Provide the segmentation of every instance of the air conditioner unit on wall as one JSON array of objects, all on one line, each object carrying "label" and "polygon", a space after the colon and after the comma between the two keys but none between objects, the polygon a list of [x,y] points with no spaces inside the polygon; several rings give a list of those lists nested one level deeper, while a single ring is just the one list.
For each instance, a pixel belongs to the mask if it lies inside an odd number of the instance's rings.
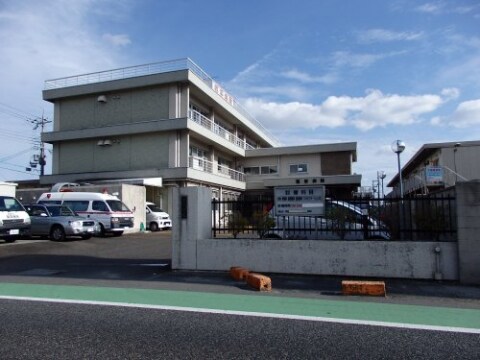
[{"label": "air conditioner unit on wall", "polygon": [[97,102],[102,103],[107,103],[107,97],[104,95],[100,95],[99,97],[98,95]]}]

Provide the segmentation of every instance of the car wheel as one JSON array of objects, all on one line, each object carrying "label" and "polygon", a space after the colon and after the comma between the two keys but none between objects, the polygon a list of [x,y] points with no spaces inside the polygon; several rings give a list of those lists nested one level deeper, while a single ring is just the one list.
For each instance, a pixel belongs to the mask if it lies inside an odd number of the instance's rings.
[{"label": "car wheel", "polygon": [[5,242],[10,243],[12,243],[16,241],[16,239],[14,238],[5,238],[5,240],[4,238]]},{"label": "car wheel", "polygon": [[123,233],[123,231],[118,231],[120,232],[113,232],[113,236],[115,237],[118,237],[122,235]]},{"label": "car wheel", "polygon": [[91,238],[93,236],[91,235],[84,235],[80,237],[84,240],[87,240]]},{"label": "car wheel", "polygon": [[150,229],[150,231],[155,232],[159,230],[158,224],[155,222],[151,222],[149,227]]},{"label": "car wheel", "polygon": [[65,233],[64,229],[60,226],[55,226],[51,229],[50,236],[51,240],[56,241],[64,241],[66,236]]},{"label": "car wheel", "polygon": [[104,237],[106,236],[106,232],[104,227],[103,224],[100,224],[100,231],[99,235],[100,237]]}]

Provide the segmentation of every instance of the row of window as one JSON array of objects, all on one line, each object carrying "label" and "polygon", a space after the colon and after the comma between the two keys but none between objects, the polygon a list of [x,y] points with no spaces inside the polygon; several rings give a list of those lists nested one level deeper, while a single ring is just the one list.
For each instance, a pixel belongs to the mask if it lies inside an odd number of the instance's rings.
[{"label": "row of window", "polygon": [[[276,166],[256,166],[252,167],[245,167],[244,169],[244,173],[248,175],[266,175],[277,174],[278,172],[278,167]],[[289,168],[291,174],[307,173],[308,169],[307,164],[291,164]]]}]

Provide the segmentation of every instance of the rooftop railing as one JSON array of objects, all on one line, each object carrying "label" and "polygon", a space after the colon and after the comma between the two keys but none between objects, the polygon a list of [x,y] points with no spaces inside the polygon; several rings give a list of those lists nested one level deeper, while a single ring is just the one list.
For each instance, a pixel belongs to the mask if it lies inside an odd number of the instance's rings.
[{"label": "rooftop railing", "polygon": [[148,64],[128,67],[86,74],[47,80],[45,82],[45,90],[55,89],[96,83],[157,74],[182,70],[189,70],[199,78],[221,97],[224,101],[232,106],[241,114],[260,130],[266,134],[276,146],[279,144],[278,140],[258,121],[232,96],[222,87],[216,82],[202,69],[189,58],[178,59]]}]

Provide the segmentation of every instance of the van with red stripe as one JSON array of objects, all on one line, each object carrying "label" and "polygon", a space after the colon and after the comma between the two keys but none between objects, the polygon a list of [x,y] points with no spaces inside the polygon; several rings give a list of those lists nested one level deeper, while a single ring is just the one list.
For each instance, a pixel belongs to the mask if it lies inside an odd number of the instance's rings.
[{"label": "van with red stripe", "polygon": [[108,233],[114,236],[121,236],[125,230],[134,228],[134,218],[133,214],[127,206],[119,199],[115,196],[109,194],[90,192],[69,192],[55,192],[45,193],[40,196],[37,203],[42,204],[57,204],[65,205],[81,216],[95,220],[100,224],[101,230],[101,234],[104,235]]}]

